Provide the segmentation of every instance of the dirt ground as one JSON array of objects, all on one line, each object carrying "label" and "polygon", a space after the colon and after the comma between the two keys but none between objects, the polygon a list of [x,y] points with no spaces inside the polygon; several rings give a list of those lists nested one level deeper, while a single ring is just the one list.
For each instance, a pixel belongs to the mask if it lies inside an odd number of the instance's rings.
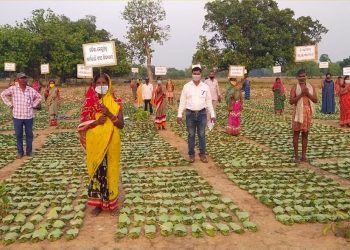
[{"label": "dirt ground", "polygon": [[[258,233],[247,232],[241,235],[233,234],[226,236],[218,235],[214,237],[206,237],[199,239],[188,236],[182,238],[173,236],[165,237],[159,236],[151,240],[144,237],[133,239],[125,238],[117,242],[113,239],[118,219],[107,213],[100,214],[97,218],[90,215],[90,208],[87,209],[83,225],[77,238],[71,241],[61,240],[53,242],[45,241],[37,243],[16,243],[9,246],[0,246],[0,249],[16,250],[21,249],[36,249],[40,250],[63,249],[67,250],[74,249],[99,250],[136,249],[350,249],[350,243],[341,237],[337,237],[331,234],[325,236],[321,233],[325,225],[317,223],[297,224],[286,226],[275,220],[272,210],[258,201],[251,195],[228,180],[221,168],[217,167],[211,158],[206,165],[198,160],[186,169],[194,169],[218,191],[224,195],[233,199],[239,207],[251,214],[251,218],[258,226]],[[160,135],[169,143],[177,148],[181,155],[187,158],[187,143],[170,129],[160,132]],[[15,161],[0,170],[0,180],[7,179],[26,158]],[[49,134],[55,132],[59,132],[54,128],[35,131],[38,135],[34,142],[34,148],[40,148]],[[116,87],[119,94],[129,100],[131,96],[131,91],[127,85]],[[343,185],[350,185],[350,181],[345,180],[308,165],[303,166],[305,168],[311,168],[334,179],[340,180]],[[65,98],[70,98],[71,93],[76,92],[70,88],[66,88],[61,91]],[[265,97],[268,96],[270,85],[268,89],[264,88]],[[250,141],[243,136],[242,140]],[[61,131],[75,131],[66,129]],[[257,91],[253,89],[253,93]]]}]

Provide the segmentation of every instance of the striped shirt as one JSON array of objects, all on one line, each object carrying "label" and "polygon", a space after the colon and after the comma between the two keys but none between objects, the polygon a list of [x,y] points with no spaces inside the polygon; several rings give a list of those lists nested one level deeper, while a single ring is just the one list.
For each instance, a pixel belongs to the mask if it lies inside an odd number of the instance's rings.
[{"label": "striped shirt", "polygon": [[32,88],[27,85],[24,91],[20,88],[18,84],[14,85],[16,86],[12,86],[2,92],[0,95],[4,103],[12,109],[13,113],[13,117],[17,119],[29,119],[33,118],[33,108],[37,106],[41,102],[42,98],[40,94]]}]

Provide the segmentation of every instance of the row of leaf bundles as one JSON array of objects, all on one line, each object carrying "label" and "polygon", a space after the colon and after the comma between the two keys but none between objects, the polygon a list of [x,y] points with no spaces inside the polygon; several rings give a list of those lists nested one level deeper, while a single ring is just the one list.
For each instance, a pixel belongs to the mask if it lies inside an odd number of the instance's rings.
[{"label": "row of leaf bundles", "polygon": [[[74,238],[78,235],[79,229],[83,223],[85,205],[81,204],[71,208],[68,205],[62,208],[58,207],[48,209],[48,202],[44,202],[28,220],[24,214],[20,213],[15,215],[11,214],[2,219],[3,224],[0,228],[0,231],[3,236],[2,240],[4,244],[10,244],[17,240],[23,242],[31,240],[33,242],[41,241],[47,238],[52,241],[60,238],[64,235],[65,239],[69,240]],[[68,211],[64,211],[65,208]],[[59,215],[60,212],[63,215]],[[44,218],[45,215],[46,221]]]},{"label": "row of leaf bundles", "polygon": [[[191,223],[191,235],[196,238],[206,235],[213,237],[219,232],[223,235],[228,236],[232,231],[239,234],[244,233],[244,229],[237,224],[232,222],[224,223],[214,223],[205,222],[201,223]],[[176,224],[170,221],[159,224],[158,230],[162,236],[166,236],[173,235],[181,237],[188,235],[188,229],[186,225],[181,223]],[[117,229],[116,234],[116,238],[119,239],[123,238],[127,236],[133,239],[140,237],[142,233],[142,226],[136,226],[129,229],[126,227],[121,227]],[[148,238],[155,238],[157,235],[157,225],[144,225],[144,236]],[[256,225],[248,220],[243,222],[243,227],[253,232],[257,231]]]}]

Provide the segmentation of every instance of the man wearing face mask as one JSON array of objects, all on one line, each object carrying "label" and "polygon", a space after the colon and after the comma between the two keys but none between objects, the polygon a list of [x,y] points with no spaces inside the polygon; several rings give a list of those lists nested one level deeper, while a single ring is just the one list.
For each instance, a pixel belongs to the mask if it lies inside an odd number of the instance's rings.
[{"label": "man wearing face mask", "polygon": [[25,73],[18,73],[16,79],[19,83],[13,86],[12,86],[5,90],[1,93],[1,97],[3,101],[6,105],[12,109],[13,116],[13,120],[15,131],[18,151],[16,159],[22,158],[24,154],[23,143],[23,127],[24,127],[26,138],[26,156],[32,156],[33,129],[33,108],[37,107],[41,101],[42,97],[39,93],[29,86],[27,84],[27,77]]},{"label": "man wearing face mask", "polygon": [[322,83],[322,105],[321,112],[325,114],[328,114],[335,113],[335,86],[334,82],[331,78],[331,74],[329,73],[326,74],[326,78]]},{"label": "man wearing face mask", "polygon": [[206,108],[208,109],[211,116],[211,120],[214,124],[215,120],[215,114],[214,109],[212,103],[212,99],[209,87],[205,83],[201,81],[201,68],[198,66],[194,66],[192,69],[192,80],[184,85],[181,95],[177,118],[177,123],[182,123],[182,115],[185,110],[186,118],[186,123],[188,134],[188,152],[190,161],[192,164],[195,160],[195,153],[194,149],[195,145],[195,135],[197,130],[199,141],[199,147],[200,151],[199,155],[202,162],[207,163],[206,153],[205,130],[207,123],[207,113]]},{"label": "man wearing face mask", "polygon": [[[314,114],[314,103],[317,103],[317,97],[316,92],[313,86],[308,82],[305,70],[300,69],[297,74],[297,78],[298,82],[296,86],[292,87],[290,94],[290,104],[295,106],[294,112],[292,118],[293,142],[295,162],[298,163],[301,161],[307,162],[306,154],[308,141],[308,135],[311,124],[312,115]],[[299,135],[301,131],[302,137],[302,155],[300,160],[298,157],[298,153]]]},{"label": "man wearing face mask", "polygon": [[151,101],[153,93],[153,84],[150,83],[148,77],[146,77],[145,80],[145,84],[142,85],[142,98],[144,101],[144,109],[146,112],[149,108],[150,115],[151,114],[153,113],[153,109],[151,103]]}]

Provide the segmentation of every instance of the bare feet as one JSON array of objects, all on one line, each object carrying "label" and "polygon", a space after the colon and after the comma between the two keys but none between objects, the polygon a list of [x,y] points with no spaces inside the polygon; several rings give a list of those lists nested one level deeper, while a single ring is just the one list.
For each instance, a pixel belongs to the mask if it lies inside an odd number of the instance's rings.
[{"label": "bare feet", "polygon": [[117,208],[111,211],[111,216],[118,216],[121,209],[122,208],[118,206]]},{"label": "bare feet", "polygon": [[102,208],[96,207],[91,211],[91,214],[96,217],[102,212]]},{"label": "bare feet", "polygon": [[303,157],[299,160],[302,162],[310,163],[308,162],[310,162],[308,158],[304,157]]}]

